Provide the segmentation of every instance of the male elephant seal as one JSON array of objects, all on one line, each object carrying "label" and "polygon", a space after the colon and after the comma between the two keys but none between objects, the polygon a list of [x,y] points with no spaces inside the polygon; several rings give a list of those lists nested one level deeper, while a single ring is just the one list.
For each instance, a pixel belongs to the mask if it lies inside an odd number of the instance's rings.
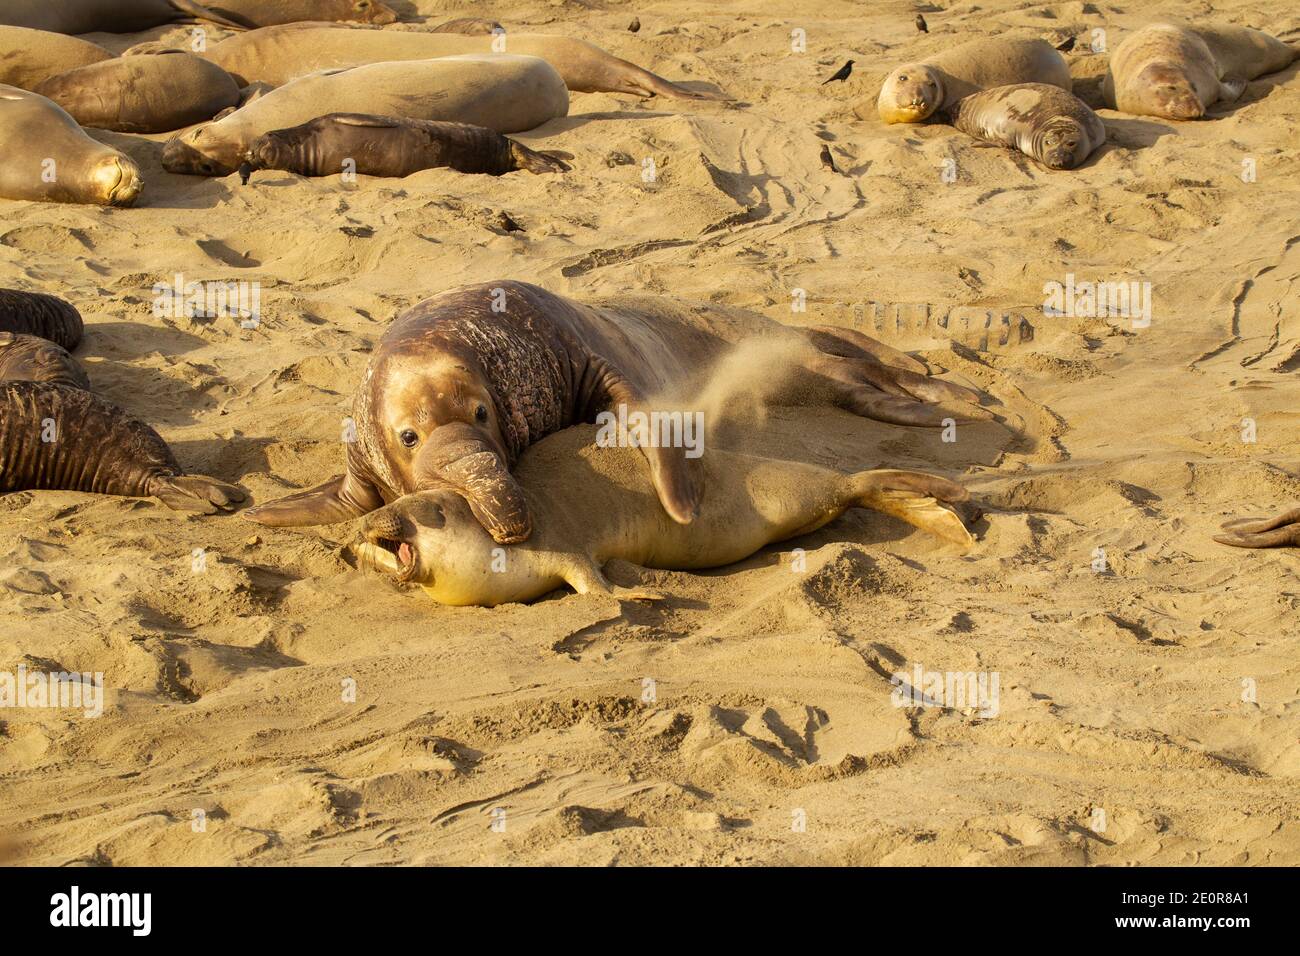
[{"label": "male elephant seal", "polygon": [[131,33],[183,19],[198,19],[238,28],[242,25],[193,0],[5,0],[0,6],[0,25],[19,26],[65,34],[82,34],[96,32]]},{"label": "male elephant seal", "polygon": [[0,83],[28,90],[34,90],[38,84],[52,76],[113,58],[113,54],[96,44],[68,35],[14,26],[0,26]]},{"label": "male elephant seal", "polygon": [[137,165],[124,154],[89,137],[69,114],[48,98],[10,86],[0,86],[0,141],[6,145],[0,156],[0,198],[123,206],[133,205],[142,188],[142,180]]},{"label": "male elephant seal", "polygon": [[465,54],[510,54],[539,57],[554,66],[570,91],[577,92],[615,92],[647,97],[658,95],[681,98],[716,99],[718,95],[687,89],[588,43],[568,37],[537,34],[512,33],[496,36],[419,32],[402,32],[303,27],[280,27],[233,36],[210,48],[205,55],[232,74],[241,85],[262,81],[277,86],[316,70],[351,67],[384,61],[419,60]]},{"label": "male elephant seal", "polygon": [[[336,112],[380,114],[416,119],[471,123],[503,133],[523,131],[567,114],[569,95],[562,79],[550,65],[535,57],[504,55],[467,55],[428,60],[377,63],[345,70],[332,70],[311,74],[271,91],[222,118],[189,131],[165,144],[162,161],[168,172],[226,176],[239,168],[251,143],[261,134],[298,125],[323,115]],[[325,30],[329,33],[354,32],[349,30]]]},{"label": "male elephant seal", "polygon": [[339,174],[348,160],[354,162],[353,173],[385,177],[404,177],[423,169],[447,167],[462,173],[499,175],[521,169],[536,173],[561,172],[569,168],[564,162],[532,150],[492,130],[483,127],[464,124],[356,114],[330,114],[289,129],[273,131],[254,139],[247,152],[248,170],[265,169],[283,170],[306,176],[327,176]]},{"label": "male elephant seal", "polygon": [[36,381],[65,385],[73,388],[90,389],[90,383],[79,363],[62,347],[45,339],[30,335],[0,332],[0,381]]},{"label": "male elephant seal", "polygon": [[0,493],[32,489],[65,490],[112,495],[157,497],[172,509],[205,513],[230,510],[244,495],[239,488],[206,476],[186,476],[163,439],[148,425],[85,390],[48,382],[0,381]]},{"label": "male elephant seal", "polygon": [[1221,528],[1227,533],[1215,536],[1214,540],[1227,545],[1249,548],[1266,548],[1288,546],[1300,546],[1300,506],[1271,519],[1248,518],[1232,520],[1224,523]]},{"label": "male elephant seal", "polygon": [[37,336],[53,342],[67,350],[73,350],[80,341],[84,330],[83,321],[77,309],[67,302],[51,295],[0,288],[0,331]]},{"label": "male elephant seal", "polygon": [[631,449],[593,445],[593,429],[582,427],[563,430],[530,449],[520,464],[518,477],[536,522],[532,538],[505,551],[482,529],[461,497],[444,490],[419,491],[368,515],[362,524],[363,543],[356,547],[360,560],[420,586],[441,605],[493,605],[531,600],[566,584],[579,593],[601,592],[624,598],[655,598],[656,592],[615,587],[603,576],[602,565],[616,559],[656,569],[702,569],[740,561],[768,544],[813,532],[855,506],[884,512],[969,549],[973,541],[959,516],[942,502],[963,501],[968,495],[961,486],[937,476],[905,471],[880,470],[846,474],[824,467],[715,450],[704,457],[704,478],[711,491],[695,522],[684,526],[671,521],[659,507],[649,477]]},{"label": "male elephant seal", "polygon": [[[528,503],[509,470],[529,444],[570,424],[595,420],[602,411],[623,413],[706,405],[699,397],[714,380],[718,361],[744,340],[780,362],[770,400],[839,405],[864,416],[892,423],[939,426],[948,418],[967,421],[990,417],[970,390],[928,377],[922,363],[849,329],[794,330],[758,314],[712,306],[687,307],[665,299],[634,299],[589,306],[519,281],[499,281],[464,287],[423,301],[397,317],[375,347],[352,407],[357,439],[347,444],[347,472],[320,486],[255,508],[246,514],[263,524],[288,526],[333,523],[358,516],[413,491],[446,485],[468,500],[470,509],[497,542],[526,540],[532,527]],[[698,510],[701,492],[685,444],[657,441],[642,428],[634,434],[661,502],[672,519],[688,524]]]},{"label": "male elephant seal", "polygon": [[948,109],[948,116],[956,128],[980,140],[1016,149],[1052,170],[1072,169],[1082,164],[1106,139],[1105,126],[1095,112],[1076,96],[1058,87],[1038,82],[997,87],[965,97]]},{"label": "male elephant seal", "polygon": [[1237,100],[1251,79],[1286,68],[1298,55],[1290,46],[1260,31],[1238,26],[1198,27],[1174,23],[1152,23],[1126,37],[1113,52],[1103,84],[1103,95],[1108,104],[1126,113],[1182,120],[1202,118],[1209,106],[1221,100]]},{"label": "male elephant seal", "polygon": [[117,58],[70,71],[42,82],[36,91],[58,103],[82,126],[132,133],[157,133],[177,130],[214,118],[221,110],[239,105],[240,89],[226,71],[202,57],[179,51],[161,51],[157,53]]},{"label": "male elephant seal", "polygon": [[1060,53],[1043,39],[992,38],[973,40],[918,62],[899,66],[886,77],[877,101],[878,114],[885,123],[918,123],[941,110],[948,109],[960,99],[988,88],[1025,83],[1043,83],[1071,91],[1071,79],[1067,63]]},{"label": "male elephant seal", "polygon": [[207,5],[219,14],[245,26],[257,28],[302,22],[345,21],[384,25],[396,22],[398,16],[393,9],[378,0],[212,0]]}]

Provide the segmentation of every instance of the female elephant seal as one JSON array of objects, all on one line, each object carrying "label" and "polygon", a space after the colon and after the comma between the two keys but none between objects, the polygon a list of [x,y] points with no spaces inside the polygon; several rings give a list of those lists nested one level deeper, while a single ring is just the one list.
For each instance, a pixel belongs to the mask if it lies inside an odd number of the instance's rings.
[{"label": "female elephant seal", "polygon": [[96,32],[131,33],[183,19],[198,19],[238,28],[242,25],[193,0],[5,0],[0,6],[0,25],[19,26],[65,34],[80,34]]},{"label": "female elephant seal", "polygon": [[973,40],[919,62],[899,66],[886,77],[877,101],[878,114],[885,123],[918,123],[940,110],[948,109],[960,99],[988,88],[1025,83],[1043,83],[1071,91],[1071,79],[1067,63],[1060,53],[1043,39],[993,38]]},{"label": "female elephant seal", "polygon": [[434,58],[465,54],[535,56],[552,64],[572,92],[615,92],[647,97],[658,95],[681,98],[717,99],[719,95],[687,89],[588,43],[568,37],[537,34],[467,35],[445,33],[354,30],[306,27],[289,27],[255,31],[230,38],[210,48],[206,55],[233,75],[242,86],[256,81],[279,85],[317,70],[352,67],[375,62]]},{"label": "female elephant seal", "polygon": [[69,114],[46,97],[9,86],[0,86],[0,142],[5,143],[5,152],[0,155],[0,198],[123,206],[133,205],[143,186],[138,166],[124,154],[89,137]]},{"label": "female elephant seal", "polygon": [[0,381],[36,381],[65,385],[73,388],[90,389],[90,383],[79,363],[62,347],[45,339],[30,335],[0,332]]},{"label": "female elephant seal", "polygon": [[532,150],[492,130],[480,126],[358,114],[330,114],[289,129],[273,131],[254,139],[247,153],[247,171],[259,169],[283,170],[306,176],[326,176],[339,174],[350,159],[357,174],[387,177],[404,177],[423,169],[447,167],[462,173],[499,175],[521,169],[536,173],[561,172],[569,168],[564,162]]},{"label": "female elephant seal", "polygon": [[219,14],[245,26],[257,28],[302,22],[345,21],[384,25],[396,22],[398,16],[393,9],[378,0],[211,0],[208,6]]},{"label": "female elephant seal", "polygon": [[113,54],[96,44],[74,37],[47,31],[14,26],[0,26],[0,83],[32,91],[39,83],[53,76],[113,58]]},{"label": "female elephant seal", "polygon": [[595,446],[592,428],[569,428],[531,448],[519,465],[519,480],[536,521],[532,537],[503,554],[457,495],[440,489],[411,494],[365,517],[360,529],[365,541],[356,548],[360,560],[417,585],[440,604],[491,606],[534,599],[566,584],[579,593],[602,592],[622,598],[655,598],[656,592],[613,587],[601,567],[613,558],[657,569],[697,569],[721,566],[742,560],[768,544],[813,532],[855,506],[884,512],[969,549],[973,541],[959,516],[942,502],[963,501],[968,495],[961,486],[937,476],[905,471],[882,470],[845,474],[824,467],[712,449],[705,457],[703,472],[711,492],[697,519],[686,527],[669,520],[657,503],[651,482],[632,449]]},{"label": "female elephant seal", "polygon": [[[525,282],[499,281],[460,288],[421,302],[396,318],[374,349],[352,407],[358,440],[347,444],[347,472],[323,485],[252,509],[246,515],[267,525],[320,525],[355,517],[411,492],[441,484],[466,497],[475,516],[499,543],[524,541],[532,529],[528,503],[509,470],[529,444],[570,424],[595,420],[601,411],[629,412],[701,406],[700,393],[713,382],[717,364],[738,342],[755,342],[759,355],[780,361],[774,400],[839,405],[864,416],[895,423],[938,426],[948,419],[990,418],[972,391],[927,376],[925,365],[849,329],[794,330],[758,314],[712,306],[687,307],[661,298],[618,300],[595,306],[572,301]],[[643,429],[635,434],[660,500],[672,519],[688,524],[698,510],[701,492],[686,442],[654,441]]]},{"label": "female elephant seal", "polygon": [[[227,176],[240,166],[251,143],[264,133],[291,127],[332,112],[369,113],[416,119],[471,123],[503,133],[527,130],[568,113],[569,95],[562,79],[551,66],[539,58],[507,55],[469,55],[427,60],[377,63],[345,70],[329,70],[303,77],[264,95],[216,121],[191,130],[165,144],[162,161],[168,172]],[[347,30],[325,30],[329,33],[354,32]]]},{"label": "female elephant seal", "polygon": [[0,381],[0,493],[31,489],[64,490],[113,495],[157,497],[170,508],[209,514],[230,509],[245,496],[239,488],[206,476],[185,476],[166,443],[151,427],[83,389],[48,382]]},{"label": "female elephant seal", "polygon": [[1234,26],[1195,27],[1176,23],[1151,23],[1127,37],[1113,52],[1102,88],[1106,103],[1123,112],[1179,120],[1201,119],[1208,107],[1221,100],[1237,100],[1250,79],[1286,68],[1298,54],[1288,45],[1260,31]]},{"label": "female elephant seal", "polygon": [[73,350],[80,341],[84,330],[83,321],[77,309],[67,302],[51,295],[0,288],[0,331],[37,336],[53,342],[67,350]]},{"label": "female elephant seal", "polygon": [[504,27],[497,21],[483,18],[471,17],[464,17],[444,22],[427,30],[432,33],[449,33],[469,35],[486,35],[495,33],[504,32]]},{"label": "female elephant seal", "polygon": [[956,128],[980,140],[1016,149],[1052,170],[1073,169],[1080,165],[1106,140],[1105,125],[1094,111],[1072,93],[1048,84],[1031,83],[996,87],[961,99],[948,110],[949,118]]},{"label": "female elephant seal", "polygon": [[1228,533],[1215,536],[1214,540],[1227,545],[1249,548],[1265,548],[1289,546],[1300,546],[1300,506],[1271,519],[1236,519],[1224,523],[1221,528]]},{"label": "female elephant seal", "polygon": [[239,104],[241,91],[232,78],[218,66],[201,57],[181,51],[162,51],[152,54],[117,58],[70,71],[42,82],[36,91],[57,103],[83,126],[133,133],[156,133],[174,131],[213,118],[219,111]]}]

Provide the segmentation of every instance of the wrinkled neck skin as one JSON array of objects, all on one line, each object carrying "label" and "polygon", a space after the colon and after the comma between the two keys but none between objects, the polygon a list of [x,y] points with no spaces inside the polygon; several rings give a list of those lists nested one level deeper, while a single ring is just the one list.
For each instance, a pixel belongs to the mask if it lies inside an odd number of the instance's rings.
[{"label": "wrinkled neck skin", "polygon": [[[1026,130],[1019,135],[1018,149],[1027,155],[1038,158],[1040,162],[1052,169],[1071,169],[1079,164],[1079,156],[1088,143],[1087,133],[1080,125],[1069,119],[1059,119],[1044,127]],[[1064,145],[1067,138],[1075,141],[1074,149]],[[1049,145],[1048,140],[1054,136],[1056,140]]]}]

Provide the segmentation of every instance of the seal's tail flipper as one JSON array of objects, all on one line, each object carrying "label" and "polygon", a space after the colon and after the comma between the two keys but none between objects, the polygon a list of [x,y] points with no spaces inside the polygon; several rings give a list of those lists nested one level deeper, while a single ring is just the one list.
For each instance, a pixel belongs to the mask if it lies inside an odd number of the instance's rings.
[{"label": "seal's tail flipper", "polygon": [[245,493],[239,487],[201,475],[188,475],[162,479],[154,495],[170,508],[180,511],[187,511],[207,514],[232,511],[236,503],[245,499]]},{"label": "seal's tail flipper", "polygon": [[1286,546],[1300,546],[1300,508],[1296,508],[1272,519],[1238,519],[1226,522],[1221,527],[1228,533],[1214,536],[1215,541],[1232,546],[1250,548],[1264,548]]},{"label": "seal's tail flipper", "polygon": [[673,98],[720,101],[727,101],[732,98],[724,93],[690,89],[626,61],[619,61],[631,75],[618,91],[648,98],[657,95]]},{"label": "seal's tail flipper", "polygon": [[535,151],[511,139],[511,154],[517,168],[536,174],[547,173],[559,173],[569,171],[571,167],[560,158],[557,153]]},{"label": "seal's tail flipper", "polygon": [[171,6],[181,13],[194,20],[211,22],[235,30],[243,31],[254,27],[251,22],[241,19],[237,21],[217,13],[194,0],[170,0]]},{"label": "seal's tail flipper", "polygon": [[356,518],[383,505],[383,501],[376,490],[345,475],[339,475],[329,481],[310,489],[243,511],[244,516],[267,526],[284,527],[309,526],[338,523]]},{"label": "seal's tail flipper", "polygon": [[959,515],[944,503],[965,501],[969,496],[965,488],[944,478],[923,473],[897,470],[874,470],[849,475],[852,499],[857,505],[890,515],[968,549],[973,546],[974,540]]}]

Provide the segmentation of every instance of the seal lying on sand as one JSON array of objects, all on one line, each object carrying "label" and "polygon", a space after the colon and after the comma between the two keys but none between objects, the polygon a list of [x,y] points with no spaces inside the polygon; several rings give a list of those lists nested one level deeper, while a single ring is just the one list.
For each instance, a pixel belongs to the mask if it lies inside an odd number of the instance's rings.
[{"label": "seal lying on sand", "polygon": [[382,25],[396,23],[397,15],[393,9],[378,0],[211,0],[208,6],[220,14],[244,26],[257,28],[298,22],[347,21]]},{"label": "seal lying on sand", "polygon": [[67,350],[73,350],[80,341],[84,330],[83,321],[77,309],[67,302],[51,295],[0,288],[0,331],[37,336],[53,342]]},{"label": "seal lying on sand", "polygon": [[27,381],[46,382],[64,385],[74,388],[89,389],[90,383],[79,363],[64,349],[57,344],[36,336],[0,331],[0,381]]},{"label": "seal lying on sand", "polygon": [[0,156],[0,198],[123,206],[133,205],[143,186],[139,168],[126,155],[89,137],[69,114],[46,97],[9,86],[0,86],[0,141],[6,145]]},{"label": "seal lying on sand", "polygon": [[149,426],[86,390],[48,382],[0,381],[0,493],[32,489],[65,490],[122,496],[157,497],[170,508],[209,514],[230,509],[245,496],[239,488],[206,476],[186,476],[163,439]]},{"label": "seal lying on sand", "polygon": [[213,118],[222,110],[240,104],[240,88],[224,70],[200,56],[178,51],[161,51],[154,54],[117,58],[67,72],[42,82],[36,91],[57,103],[83,126],[129,133],[159,133],[181,129]]},{"label": "seal lying on sand", "polygon": [[1259,31],[1237,26],[1193,26],[1170,22],[1149,24],[1126,38],[1113,52],[1102,88],[1107,104],[1123,112],[1179,120],[1202,118],[1207,108],[1220,100],[1234,101],[1242,94],[1248,80],[1286,68],[1300,54],[1285,43]]},{"label": "seal lying on sand", "polygon": [[14,26],[0,26],[0,84],[10,85],[26,90],[34,90],[40,82],[62,73],[114,58],[111,52],[95,44],[75,37],[46,31]]},{"label": "seal lying on sand", "polygon": [[254,139],[247,152],[247,168],[283,170],[306,176],[327,176],[341,173],[345,160],[353,160],[356,174],[389,177],[404,177],[423,169],[447,167],[462,173],[499,175],[521,169],[536,173],[561,172],[570,168],[562,161],[532,150],[490,129],[464,124],[356,114],[330,114],[289,129],[273,131]]},{"label": "seal lying on sand", "polygon": [[[562,79],[551,66],[537,57],[504,55],[460,56],[431,60],[377,63],[345,70],[329,70],[303,77],[266,94],[214,122],[197,127],[166,143],[161,161],[168,172],[218,176],[230,175],[240,166],[251,143],[262,134],[291,127],[329,113],[352,112],[475,124],[503,133],[523,131],[567,114],[570,97]],[[325,29],[326,33],[354,32],[342,29]]]},{"label": "seal lying on sand", "polygon": [[403,580],[417,583],[437,602],[449,605],[493,605],[531,600],[566,584],[579,593],[602,592],[625,598],[654,598],[657,593],[615,587],[605,578],[601,567],[613,558],[656,569],[699,569],[725,565],[744,559],[766,545],[815,531],[854,506],[884,512],[969,549],[973,541],[959,516],[942,502],[964,501],[968,494],[961,486],[940,477],[915,472],[884,470],[845,474],[816,465],[760,458],[716,449],[704,456],[704,476],[711,493],[696,520],[686,527],[670,520],[659,506],[644,466],[632,449],[593,445],[594,429],[579,426],[550,436],[529,450],[519,465],[519,480],[536,521],[532,538],[501,553],[495,541],[481,528],[462,499],[447,490],[418,491],[366,516],[360,528],[365,541],[356,548],[360,559]]},{"label": "seal lying on sand", "polygon": [[457,18],[440,24],[434,27],[428,28],[427,32],[436,33],[448,33],[470,35],[484,35],[496,32],[504,32],[504,27],[497,21],[483,18],[467,17],[465,18]]},{"label": "seal lying on sand", "polygon": [[1038,82],[997,87],[964,97],[947,110],[948,115],[955,128],[984,141],[1019,150],[1051,170],[1073,169],[1082,164],[1106,139],[1105,126],[1095,112],[1076,96],[1058,87]]},{"label": "seal lying on sand", "polygon": [[1249,548],[1266,548],[1286,546],[1300,546],[1300,506],[1271,519],[1248,518],[1229,521],[1222,525],[1223,530],[1228,533],[1215,536],[1214,540],[1227,545]]},{"label": "seal lying on sand", "polygon": [[131,33],[183,19],[198,19],[238,28],[242,25],[193,0],[5,0],[0,6],[0,24],[25,27],[65,34],[80,34],[96,32]]},{"label": "seal lying on sand", "polygon": [[230,73],[242,86],[261,81],[277,86],[317,70],[353,67],[367,63],[445,57],[464,54],[507,54],[535,56],[552,64],[572,92],[615,92],[647,97],[656,95],[697,99],[719,99],[719,95],[689,90],[588,43],[568,37],[537,34],[506,34],[502,37],[421,32],[402,32],[303,27],[286,27],[255,31],[229,38],[211,47],[205,55]]},{"label": "seal lying on sand", "polygon": [[[835,404],[861,415],[892,423],[939,426],[948,418],[965,421],[991,418],[970,390],[927,376],[924,364],[852,330],[829,327],[797,331],[758,314],[716,306],[686,306],[661,298],[621,299],[595,306],[567,299],[525,282],[499,281],[464,287],[426,300],[397,317],[377,344],[353,403],[357,440],[347,444],[347,473],[317,487],[252,509],[246,515],[264,524],[287,526],[332,523],[355,517],[411,492],[442,484],[465,496],[474,515],[499,543],[524,541],[532,529],[528,505],[509,469],[526,447],[553,432],[606,411],[709,407],[708,389],[722,379],[718,363],[743,341],[755,354],[742,353],[743,369],[771,391],[763,399],[791,404]],[[691,522],[702,494],[685,449],[637,436],[663,507],[676,522]]]},{"label": "seal lying on sand", "polygon": [[959,100],[984,89],[1021,83],[1045,83],[1070,92],[1071,80],[1068,65],[1060,53],[1043,39],[993,38],[973,40],[919,62],[899,66],[886,77],[877,101],[878,114],[885,123],[918,123],[939,111],[948,109]]}]

